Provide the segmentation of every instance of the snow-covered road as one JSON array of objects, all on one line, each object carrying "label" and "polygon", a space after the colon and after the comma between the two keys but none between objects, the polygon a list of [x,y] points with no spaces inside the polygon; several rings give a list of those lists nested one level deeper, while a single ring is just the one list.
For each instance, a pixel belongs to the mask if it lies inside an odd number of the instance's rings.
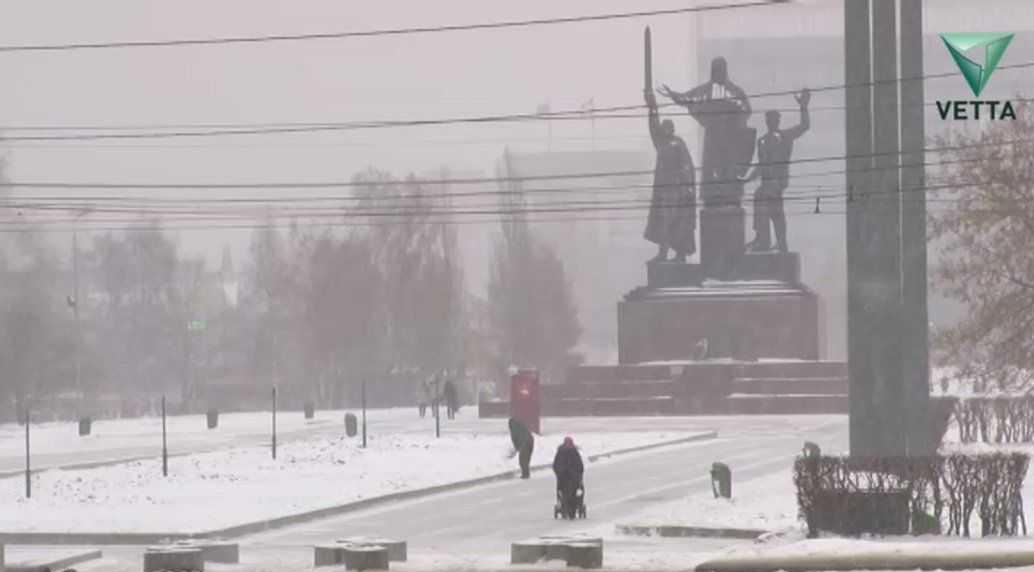
[{"label": "snow-covered road", "polygon": [[709,468],[713,461],[724,461],[732,467],[734,484],[791,470],[792,460],[805,440],[815,441],[832,454],[847,448],[847,417],[799,417],[789,418],[738,418],[739,428],[732,420],[708,418],[728,426],[717,440],[630,455],[589,464],[586,476],[588,521],[553,521],[552,514],[554,482],[551,474],[540,474],[527,481],[505,482],[364,511],[252,536],[242,539],[242,557],[268,570],[291,569],[311,563],[311,545],[351,535],[379,534],[407,539],[417,569],[422,561],[429,568],[480,566],[491,564],[506,565],[511,541],[547,534],[586,532],[606,537],[608,563],[626,562],[631,567],[650,566],[669,567],[673,560],[686,563],[686,551],[715,550],[728,543],[695,539],[640,539],[615,537],[614,527],[645,511],[710,488]]}]

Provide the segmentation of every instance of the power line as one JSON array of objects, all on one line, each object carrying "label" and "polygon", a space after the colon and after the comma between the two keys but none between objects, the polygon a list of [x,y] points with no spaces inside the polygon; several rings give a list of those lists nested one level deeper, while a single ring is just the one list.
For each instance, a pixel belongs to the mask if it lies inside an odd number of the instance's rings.
[{"label": "power line", "polygon": [[[318,123],[306,122],[260,123],[171,124],[164,126],[153,126],[153,129],[170,129],[163,131],[150,131],[87,133],[60,135],[32,135],[0,136],[0,142],[71,142],[109,140],[133,140],[152,139],[299,134],[391,128],[535,121],[579,121],[605,119],[644,119],[647,115],[619,113],[644,109],[646,105],[637,104],[597,108],[590,112],[583,109],[535,113],[507,114],[415,120],[384,120],[353,122],[330,122]],[[958,72],[943,72],[920,76],[868,82],[857,84],[833,84],[811,88],[812,92],[836,91],[851,87],[873,86],[886,83],[899,83],[956,77]],[[9,130],[24,131],[85,130],[108,131],[131,131],[135,126],[99,126],[62,128],[58,126],[14,126]],[[799,90],[777,90],[746,95],[752,99],[792,95]],[[998,70],[1034,68],[1034,61],[998,66]],[[722,115],[739,112],[724,111],[702,111],[696,115]],[[845,106],[827,106],[824,110],[844,110]],[[661,108],[682,107],[674,103],[665,103]],[[922,107],[931,107],[932,103],[924,103]],[[1032,101],[1028,97],[1017,101]]]},{"label": "power line", "polygon": [[[512,217],[521,215],[572,214],[624,211],[641,211],[651,208],[650,200],[621,200],[617,201],[585,201],[555,202],[550,204],[500,208],[451,208],[439,209],[429,208],[404,210],[397,208],[374,207],[368,210],[350,209],[323,209],[318,211],[276,216],[272,213],[199,213],[195,216],[165,219],[174,222],[210,223],[229,220],[273,218],[312,219],[324,218],[341,219],[403,219],[445,217],[442,221],[425,221],[445,223],[454,217]],[[863,200],[874,197],[896,197],[901,194],[900,200],[911,200],[906,195],[920,192],[924,194],[935,191],[973,187],[973,182],[921,186],[899,190],[866,189],[854,191]],[[841,190],[807,197],[771,198],[756,202],[780,201],[785,202],[805,201],[809,204],[812,199],[846,199],[850,204],[852,195]],[[33,223],[39,225],[77,223],[79,218],[65,220],[40,220]],[[162,211],[130,211],[123,214],[161,216]],[[0,221],[0,226],[27,224],[25,220]],[[95,221],[105,223],[133,222],[125,219]]]},{"label": "power line", "polygon": [[[374,197],[365,197],[353,195],[318,195],[283,197],[209,197],[183,198],[145,197],[126,195],[52,195],[0,198],[0,208],[14,209],[31,207],[38,204],[66,204],[65,210],[80,210],[88,204],[91,210],[98,210],[91,203],[120,203],[130,205],[234,205],[241,204],[263,206],[290,204],[369,201],[381,203],[385,201],[434,200],[481,197],[524,196],[570,194],[631,193],[635,194],[654,189],[657,185],[650,183],[630,183],[620,185],[566,186],[560,187],[481,190],[470,191],[379,194]],[[816,178],[847,174],[847,170],[839,169],[796,174],[792,175],[793,180]],[[909,166],[931,167],[983,162],[982,158],[941,161],[927,161]],[[783,196],[796,196],[801,189],[821,190],[830,188],[828,184],[795,185]],[[880,172],[897,169],[897,167],[874,167],[852,172]],[[724,184],[728,181],[716,181],[709,183],[697,183],[698,190],[706,186]]]},{"label": "power line", "polygon": [[[406,185],[434,186],[506,183],[603,178],[640,177],[655,172],[651,170],[628,170],[566,173],[550,175],[424,179],[411,178],[396,180],[363,180],[275,182],[264,181],[240,183],[135,183],[42,181],[0,181],[0,188],[54,189],[169,190],[253,189],[302,189],[372,187]],[[766,162],[765,166],[782,165],[794,165],[912,154],[914,150],[848,155],[833,155],[809,157],[775,162]],[[924,148],[923,152],[934,152],[955,151],[974,148],[997,147],[1034,142],[1034,138],[1030,139],[1023,138],[990,143],[978,143]]]},{"label": "power line", "polygon": [[45,52],[106,49],[199,46],[234,44],[253,44],[273,42],[293,42],[319,40],[346,39],[482,30],[531,27],[535,26],[579,23],[708,12],[759,7],[783,3],[787,0],[761,0],[732,4],[719,4],[698,6],[687,8],[612,13],[604,14],[464,24],[412,27],[358,31],[292,34],[166,40],[120,41],[89,43],[17,45],[0,46],[0,53],[22,52]]}]

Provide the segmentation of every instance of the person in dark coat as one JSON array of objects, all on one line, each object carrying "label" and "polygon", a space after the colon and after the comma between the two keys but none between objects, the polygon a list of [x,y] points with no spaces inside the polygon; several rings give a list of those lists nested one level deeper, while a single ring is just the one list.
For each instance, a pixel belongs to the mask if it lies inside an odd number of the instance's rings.
[{"label": "person in dark coat", "polygon": [[572,492],[582,485],[584,466],[580,454],[571,437],[565,437],[564,442],[558,447],[553,464],[553,470],[556,476],[558,490]]},{"label": "person in dark coat", "polygon": [[528,430],[526,426],[512,417],[509,421],[509,427],[511,439],[514,449],[518,456],[522,479],[526,479],[530,478],[530,463],[534,445],[534,439],[532,433]]},{"label": "person in dark coat", "polygon": [[443,393],[443,397],[446,403],[447,409],[447,415],[449,419],[455,419],[455,414],[459,408],[459,400],[457,390],[454,383],[450,378],[444,383]]}]

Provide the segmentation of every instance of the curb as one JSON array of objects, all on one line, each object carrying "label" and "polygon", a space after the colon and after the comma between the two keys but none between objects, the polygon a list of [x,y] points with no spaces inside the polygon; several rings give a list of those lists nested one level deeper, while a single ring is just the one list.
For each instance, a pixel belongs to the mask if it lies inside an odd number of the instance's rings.
[{"label": "curb", "polygon": [[[156,454],[87,462],[56,466],[45,466],[31,471],[32,475],[49,471],[62,471],[85,470],[162,458],[160,452]],[[168,454],[169,459],[199,454],[204,454],[222,451],[228,449],[239,448],[231,444],[224,447],[183,452]],[[0,472],[0,479],[23,477],[25,473],[23,469]],[[281,445],[288,442],[293,434],[305,431],[303,430],[295,430],[284,434],[288,439],[280,441]],[[256,447],[270,447],[269,443],[253,445]],[[334,423],[328,419],[327,422],[318,425],[328,425]]]},{"label": "curb", "polygon": [[932,542],[926,553],[904,554],[827,553],[791,556],[763,555],[722,557],[703,562],[694,569],[698,572],[774,572],[781,570],[788,572],[848,571],[871,570],[965,570],[1034,566],[1034,550],[971,553],[953,552],[936,553],[937,545]]},{"label": "curb", "polygon": [[49,561],[42,559],[30,564],[6,564],[5,572],[22,572],[35,571],[41,568],[47,568],[51,570],[67,568],[81,563],[102,558],[102,552],[99,550],[92,550],[63,558]]},{"label": "curb", "polygon": [[[125,545],[156,544],[166,541],[219,538],[224,539],[232,538],[348,513],[380,505],[449,492],[516,478],[518,471],[508,471],[487,476],[369,498],[341,505],[214,530],[191,533],[62,533],[34,532],[18,533],[0,532],[0,544],[48,544]],[[592,462],[608,457],[709,440],[717,438],[717,432],[709,431],[682,438],[588,456],[587,461]],[[553,468],[551,464],[541,464],[530,467],[534,473]]]},{"label": "curb", "polygon": [[617,525],[616,529],[619,534],[638,536],[656,536],[668,538],[683,538],[687,537],[706,538],[715,538],[755,540],[768,533],[769,531],[754,529],[724,528],[667,525]]}]

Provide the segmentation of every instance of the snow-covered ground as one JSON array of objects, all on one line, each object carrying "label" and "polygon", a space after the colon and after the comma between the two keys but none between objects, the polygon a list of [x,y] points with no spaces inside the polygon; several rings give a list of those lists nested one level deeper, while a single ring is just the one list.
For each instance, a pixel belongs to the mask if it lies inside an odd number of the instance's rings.
[{"label": "snow-covered ground", "polygon": [[[189,532],[218,529],[255,521],[315,510],[391,493],[459,481],[516,469],[516,460],[510,457],[509,437],[505,432],[445,434],[439,439],[427,432],[371,436],[368,449],[362,449],[358,438],[327,436],[289,442],[279,447],[277,460],[272,460],[268,447],[239,448],[170,458],[168,478],[162,476],[160,458],[86,470],[52,470],[34,474],[32,499],[24,499],[22,478],[0,479],[0,531],[93,532]],[[685,431],[655,431],[651,432],[597,432],[577,437],[584,456],[682,438],[693,434]],[[536,441],[533,463],[549,463],[563,435],[546,435]]]},{"label": "snow-covered ground", "polygon": [[790,470],[783,469],[763,477],[740,482],[733,480],[733,499],[715,499],[712,493],[698,493],[676,502],[649,509],[629,517],[625,524],[652,526],[679,526],[709,528],[732,528],[784,532],[792,530],[800,530],[802,526],[797,517],[796,492]]},{"label": "snow-covered ground", "polygon": [[[31,447],[34,455],[57,455],[65,453],[139,447],[160,447],[162,424],[160,416],[122,419],[100,420],[92,422],[91,435],[79,438],[77,422],[49,422],[31,425]],[[218,429],[208,430],[205,415],[168,416],[166,421],[170,450],[174,451],[203,443],[215,446],[230,444],[247,437],[265,436],[271,433],[272,417],[270,412],[221,413]],[[277,432],[285,436],[329,426],[343,427],[344,411],[318,411],[315,420],[306,420],[301,411],[282,411],[277,414]],[[0,457],[22,455],[24,451],[24,427],[9,423],[0,425]],[[383,410],[370,413],[371,417],[391,419],[413,413],[408,410]]]}]

